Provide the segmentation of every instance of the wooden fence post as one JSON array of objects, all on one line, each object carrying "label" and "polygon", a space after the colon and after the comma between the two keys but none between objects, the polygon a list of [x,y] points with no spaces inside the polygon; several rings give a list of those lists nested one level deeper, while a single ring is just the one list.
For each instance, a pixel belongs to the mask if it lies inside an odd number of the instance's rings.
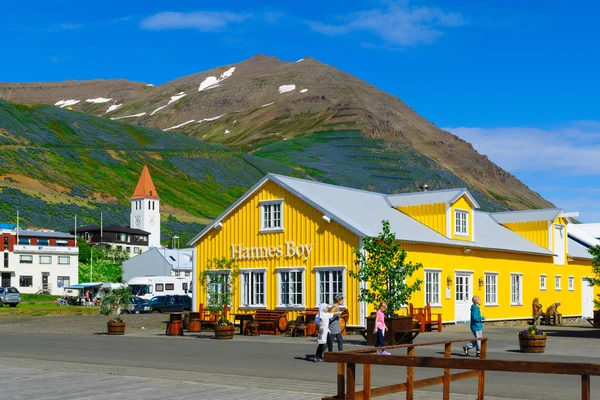
[{"label": "wooden fence post", "polygon": [[590,375],[581,375],[582,400],[589,400],[591,399],[590,394]]},{"label": "wooden fence post", "polygon": [[337,366],[337,398],[340,399],[344,400],[345,398],[345,364],[343,363],[338,363]]},{"label": "wooden fence post", "polygon": [[371,364],[364,364],[363,367],[363,394],[362,399],[365,400],[370,400],[371,398]]},{"label": "wooden fence post", "polygon": [[[444,369],[443,382],[443,400],[450,400],[450,371],[449,367]],[[450,343],[446,343],[445,346],[445,351],[444,355],[446,359],[451,357],[451,352],[452,344]]]},{"label": "wooden fence post", "polygon": [[[406,399],[409,400],[413,400],[414,392],[414,367],[408,365],[407,370],[406,393]],[[414,355],[414,347],[408,347],[407,354],[408,357],[413,357]]]},{"label": "wooden fence post", "polygon": [[[485,370],[481,370],[479,371],[478,382],[478,393],[477,400],[484,400],[485,382]],[[487,340],[482,340],[481,342],[480,357],[481,360],[485,360],[487,356]]]},{"label": "wooden fence post", "polygon": [[356,396],[355,373],[355,363],[348,363],[346,370],[346,391],[347,399],[352,400],[356,400]]}]

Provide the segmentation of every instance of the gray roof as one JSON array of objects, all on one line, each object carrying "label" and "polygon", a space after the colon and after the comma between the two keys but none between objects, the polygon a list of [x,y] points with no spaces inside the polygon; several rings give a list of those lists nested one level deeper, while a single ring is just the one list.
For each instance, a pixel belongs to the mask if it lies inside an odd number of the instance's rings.
[{"label": "gray roof", "polygon": [[592,259],[591,255],[588,251],[588,247],[584,245],[570,237],[568,237],[568,244],[567,242],[568,249],[567,253],[572,257],[582,259]]},{"label": "gray roof", "polygon": [[63,239],[72,239],[75,237],[72,235],[67,233],[51,231],[45,231],[23,230],[19,230],[18,233],[19,236],[28,237],[52,238]]},{"label": "gray roof", "polygon": [[563,211],[562,209],[555,208],[551,209],[528,210],[518,211],[498,212],[492,214],[495,220],[502,224],[507,223],[525,222],[544,221],[554,221]]},{"label": "gray roof", "polygon": [[501,226],[487,213],[475,212],[475,241],[469,242],[450,239],[392,207],[387,195],[273,174],[269,174],[258,183],[244,196],[238,200],[194,238],[189,244],[193,244],[247,197],[269,180],[278,184],[351,231],[361,237],[376,237],[381,231],[383,221],[387,219],[398,241],[440,244],[452,246],[503,250],[536,254],[552,255],[553,253]]},{"label": "gray roof", "polygon": [[466,195],[474,208],[479,208],[478,204],[470,194],[466,188],[460,188],[456,189],[452,189],[431,191],[410,193],[389,195],[387,197],[392,206],[405,206],[427,204],[449,203],[449,204],[453,203],[461,197],[461,196]]},{"label": "gray roof", "polygon": [[589,223],[585,224],[577,224],[578,227],[582,230],[594,237],[598,239],[600,239],[600,223]]}]

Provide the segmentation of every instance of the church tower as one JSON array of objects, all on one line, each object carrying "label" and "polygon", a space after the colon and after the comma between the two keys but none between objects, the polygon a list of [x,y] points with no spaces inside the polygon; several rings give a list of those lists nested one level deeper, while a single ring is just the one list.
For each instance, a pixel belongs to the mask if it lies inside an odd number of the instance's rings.
[{"label": "church tower", "polygon": [[150,232],[149,241],[149,247],[161,247],[160,238],[161,234],[160,219],[160,200],[151,178],[147,166],[144,166],[143,170],[131,199],[131,204],[130,227]]}]

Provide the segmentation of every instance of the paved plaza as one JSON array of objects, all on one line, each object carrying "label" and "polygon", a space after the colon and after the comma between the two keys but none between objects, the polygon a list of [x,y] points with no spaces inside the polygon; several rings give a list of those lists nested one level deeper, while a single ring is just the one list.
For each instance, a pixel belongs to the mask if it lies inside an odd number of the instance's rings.
[{"label": "paved plaza", "polygon": [[[316,364],[306,360],[314,351],[314,339],[277,336],[243,337],[237,335],[233,341],[217,341],[211,338],[211,333],[181,337],[166,337],[155,332],[119,337],[100,335],[77,335],[0,332],[0,358],[5,376],[12,377],[3,381],[2,399],[106,399],[117,395],[128,398],[163,399],[199,399],[208,398],[231,399],[316,399],[335,393],[336,366],[328,363]],[[487,328],[484,336],[489,337],[488,358],[493,359],[600,363],[600,331],[583,326],[579,327],[562,327],[549,330],[548,352],[542,355],[528,355],[517,352],[517,328]],[[486,399],[572,399],[580,394],[579,377],[487,372]],[[373,387],[402,382],[405,376],[404,368],[373,367]],[[468,326],[453,326],[440,333],[429,333],[418,336],[417,343],[468,337]],[[461,400],[473,399],[476,392],[476,379],[452,383],[451,398]],[[416,391],[417,399],[441,399],[441,387]],[[417,349],[416,355],[442,356],[443,347]],[[440,375],[441,370],[416,369],[416,379]],[[360,337],[348,336],[348,349],[364,347],[351,344],[358,343]],[[596,380],[592,378],[592,398],[600,398]],[[457,345],[452,356],[463,357]],[[404,398],[401,394],[386,398]],[[357,367],[357,376],[362,376],[362,371]]]}]

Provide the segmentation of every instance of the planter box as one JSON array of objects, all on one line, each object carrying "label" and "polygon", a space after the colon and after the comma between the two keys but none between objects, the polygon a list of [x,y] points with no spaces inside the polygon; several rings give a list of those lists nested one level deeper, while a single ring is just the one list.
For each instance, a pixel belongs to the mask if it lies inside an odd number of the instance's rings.
[{"label": "planter box", "polygon": [[107,322],[107,331],[108,335],[124,335],[125,333],[125,329],[126,325],[125,321],[117,322],[111,320]]},{"label": "planter box", "polygon": [[215,335],[215,339],[223,340],[228,339],[233,339],[234,334],[235,330],[235,326],[233,325],[215,325],[214,330]]},{"label": "planter box", "polygon": [[519,339],[520,351],[526,353],[545,353],[546,341],[547,337],[546,334],[538,335],[523,335],[519,334]]},{"label": "planter box", "polygon": [[[399,316],[397,317],[386,317],[385,322],[387,329],[384,336],[384,341],[385,345],[395,345],[409,343],[404,337],[405,335],[403,331],[410,331],[413,327],[413,323],[412,316]],[[376,342],[376,336],[373,332],[375,324],[375,316],[371,317],[367,317],[367,326],[366,337],[368,346],[375,346]],[[408,336],[412,338],[412,335]]]}]

